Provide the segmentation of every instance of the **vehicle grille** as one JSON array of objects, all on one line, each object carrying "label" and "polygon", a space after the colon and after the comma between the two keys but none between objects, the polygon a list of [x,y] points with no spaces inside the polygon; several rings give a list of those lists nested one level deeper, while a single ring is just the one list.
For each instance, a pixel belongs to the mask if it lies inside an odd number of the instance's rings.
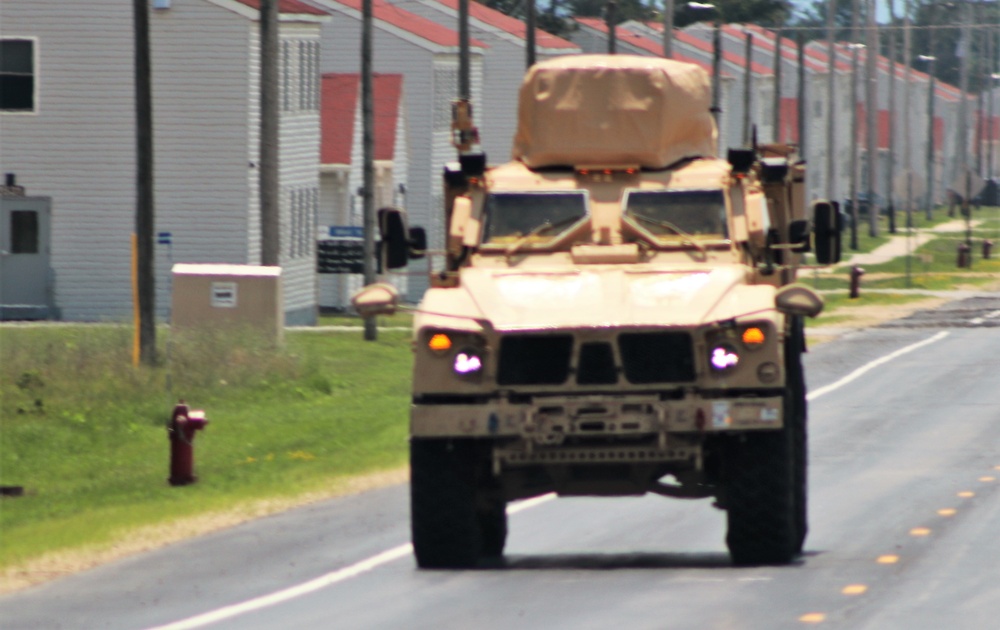
[{"label": "vehicle grille", "polygon": [[501,341],[497,381],[499,385],[555,385],[564,383],[569,373],[571,353],[573,346],[573,337],[569,335],[519,336],[505,336]]},{"label": "vehicle grille", "polygon": [[619,336],[619,344],[625,376],[628,381],[635,384],[644,384],[668,382],[689,382],[695,380],[695,370],[692,340],[690,334],[675,332],[650,332],[648,333],[624,333]]},{"label": "vehicle grille", "polygon": [[500,386],[563,385],[570,376],[573,358],[576,353],[575,381],[579,385],[611,385],[619,383],[620,375],[629,383],[638,385],[689,382],[695,380],[695,369],[692,338],[687,332],[650,332],[622,333],[617,336],[618,359],[616,360],[613,341],[589,341],[579,344],[578,352],[574,353],[575,338],[570,334],[554,335],[509,335],[501,338],[497,381]]}]

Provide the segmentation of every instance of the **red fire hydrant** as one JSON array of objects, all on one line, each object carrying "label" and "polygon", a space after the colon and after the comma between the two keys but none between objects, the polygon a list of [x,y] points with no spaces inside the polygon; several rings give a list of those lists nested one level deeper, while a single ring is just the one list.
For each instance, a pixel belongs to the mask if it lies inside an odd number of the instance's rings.
[{"label": "red fire hydrant", "polygon": [[171,447],[170,454],[170,475],[168,482],[174,486],[193,484],[197,479],[193,471],[194,461],[193,443],[196,431],[202,430],[208,423],[203,410],[190,410],[186,402],[181,399],[174,408],[171,419],[167,429]]},{"label": "red fire hydrant", "polygon": [[856,265],[851,268],[850,273],[849,298],[856,299],[860,297],[860,279],[865,274],[865,270]]}]

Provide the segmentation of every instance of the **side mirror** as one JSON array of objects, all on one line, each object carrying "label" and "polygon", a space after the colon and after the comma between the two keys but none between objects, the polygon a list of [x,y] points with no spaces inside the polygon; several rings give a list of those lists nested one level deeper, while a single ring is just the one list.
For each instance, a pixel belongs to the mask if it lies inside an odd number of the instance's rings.
[{"label": "side mirror", "polygon": [[809,224],[807,220],[802,219],[798,220],[793,220],[789,225],[788,243],[799,246],[791,249],[792,252],[798,253],[802,253],[810,251]]},{"label": "side mirror", "polygon": [[783,287],[777,291],[775,298],[776,309],[787,315],[792,315],[814,317],[823,311],[824,303],[823,298],[805,284],[791,284]]},{"label": "side mirror", "polygon": [[400,297],[398,291],[393,285],[385,283],[374,283],[363,288],[351,298],[352,307],[363,317],[370,317],[378,315],[392,315],[398,309]]},{"label": "side mirror", "polygon": [[399,208],[387,207],[378,210],[377,215],[379,230],[382,242],[380,256],[384,267],[390,269],[405,267],[410,259],[418,259],[424,257],[427,246],[426,234],[423,228],[418,227],[408,228],[405,212]]},{"label": "side mirror", "polygon": [[408,254],[410,259],[421,259],[425,257],[427,246],[427,239],[425,230],[421,227],[413,227],[409,229],[409,238],[408,240],[409,250]]},{"label": "side mirror", "polygon": [[841,241],[842,221],[837,202],[817,201],[813,205],[813,220],[815,232],[815,254],[818,263],[825,265],[839,263],[841,256]]}]

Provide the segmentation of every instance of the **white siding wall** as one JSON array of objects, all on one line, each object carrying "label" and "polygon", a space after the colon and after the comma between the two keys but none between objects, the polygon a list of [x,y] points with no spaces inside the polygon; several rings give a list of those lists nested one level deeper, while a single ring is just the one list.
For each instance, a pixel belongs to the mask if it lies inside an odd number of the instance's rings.
[{"label": "white siding wall", "polygon": [[[150,11],[154,89],[154,130],[157,231],[169,231],[173,234],[172,262],[249,264],[247,249],[248,233],[246,210],[249,201],[247,148],[248,101],[242,96],[249,90],[247,35],[250,21],[207,2],[176,3],[170,11]],[[170,262],[164,247],[157,247],[157,304],[162,315],[168,311]]]},{"label": "white siding wall", "polygon": [[[131,239],[135,221],[135,142],[132,7],[119,2],[55,3],[9,0],[0,4],[1,34],[38,37],[39,113],[24,115],[0,114],[0,170],[14,173],[31,194],[53,197],[52,262],[56,278],[56,302],[66,320],[126,319],[132,314]],[[175,2],[169,11],[150,11],[154,92],[155,230],[173,233],[172,257],[159,245],[156,258],[157,312],[165,316],[169,303],[169,262],[219,262],[256,264],[259,260],[259,230],[257,193],[258,54],[256,22],[204,0]],[[318,188],[318,113],[283,122],[283,185]],[[314,255],[308,253],[288,262],[285,272],[286,311],[309,312],[315,302]],[[318,40],[318,25],[283,24],[283,33]]]},{"label": "white siding wall", "polygon": [[286,318],[289,324],[314,324],[316,320],[317,281],[315,244],[319,202],[319,175],[318,170],[320,145],[319,120],[319,63],[309,56],[319,53],[319,26],[315,24],[296,24],[282,23],[280,31],[282,45],[286,51],[287,62],[282,65],[282,78],[289,74],[287,81],[283,81],[280,129],[281,233],[281,259]]},{"label": "white siding wall", "polygon": [[26,0],[0,1],[0,35],[37,38],[37,112],[26,114],[0,113],[0,172],[17,174],[17,184],[25,186],[29,195],[52,197],[52,264],[55,274],[55,298],[65,320],[126,319],[131,313],[130,263],[135,201],[135,136],[131,6],[116,1],[96,0],[86,3],[48,3]]}]

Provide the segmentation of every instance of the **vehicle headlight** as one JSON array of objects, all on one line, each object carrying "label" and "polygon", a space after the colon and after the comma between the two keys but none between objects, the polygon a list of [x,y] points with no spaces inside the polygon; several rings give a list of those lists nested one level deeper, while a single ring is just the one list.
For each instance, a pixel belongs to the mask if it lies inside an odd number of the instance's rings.
[{"label": "vehicle headlight", "polygon": [[461,376],[473,375],[482,371],[483,367],[483,360],[478,351],[470,349],[465,349],[455,354],[452,368],[455,373]]},{"label": "vehicle headlight", "polygon": [[723,372],[732,370],[739,364],[740,358],[736,349],[730,343],[720,343],[712,346],[710,351],[709,362],[713,370],[717,372]]},{"label": "vehicle headlight", "polygon": [[[474,333],[445,330],[426,330],[421,335],[419,343],[431,358],[425,367],[433,372],[439,369],[449,369],[453,375],[468,379],[477,380],[485,370],[487,351],[485,339]],[[435,369],[432,365],[441,366]]]}]

